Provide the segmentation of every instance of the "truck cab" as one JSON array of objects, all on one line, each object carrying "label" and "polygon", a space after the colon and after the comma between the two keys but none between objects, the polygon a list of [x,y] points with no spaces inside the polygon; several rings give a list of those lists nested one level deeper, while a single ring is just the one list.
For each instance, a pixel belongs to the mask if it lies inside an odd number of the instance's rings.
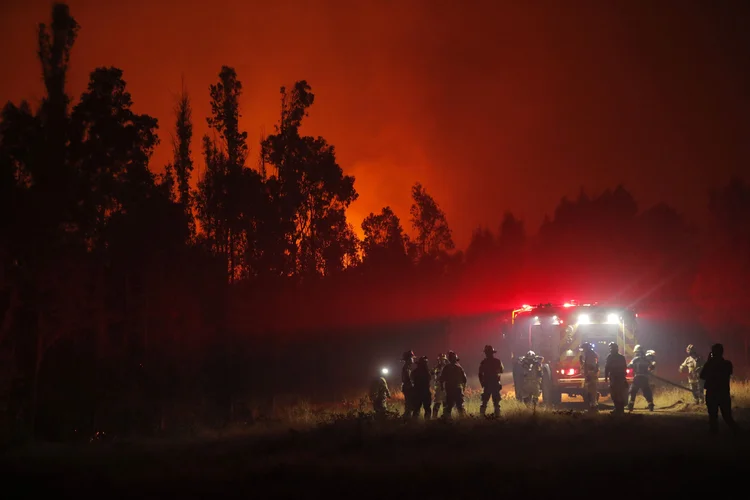
[{"label": "truck cab", "polygon": [[[541,304],[535,306],[525,305],[513,311],[509,338],[514,364],[514,382],[517,397],[522,399],[520,373],[516,366],[525,353],[530,350],[543,357],[542,401],[554,405],[561,403],[563,393],[573,397],[584,395],[584,380],[579,362],[580,347],[583,342],[589,342],[593,344],[599,359],[600,374],[599,381],[599,394],[606,396],[609,392],[608,384],[604,382],[604,369],[610,342],[616,342],[628,362],[632,359],[637,333],[637,314],[629,308],[620,305],[578,304],[571,302],[559,305]],[[627,377],[632,380],[632,371],[628,370]]]}]

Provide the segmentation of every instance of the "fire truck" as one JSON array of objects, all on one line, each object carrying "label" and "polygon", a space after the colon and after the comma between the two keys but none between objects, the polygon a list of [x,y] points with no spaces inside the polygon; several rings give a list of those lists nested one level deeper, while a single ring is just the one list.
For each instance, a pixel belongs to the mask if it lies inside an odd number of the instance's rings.
[{"label": "fire truck", "polygon": [[[563,393],[573,397],[584,395],[584,381],[579,360],[581,343],[588,342],[592,343],[598,355],[600,368],[599,394],[606,397],[609,392],[608,384],[604,382],[604,367],[611,342],[616,342],[628,363],[632,359],[637,336],[637,313],[628,307],[593,303],[579,305],[572,301],[564,304],[524,305],[512,311],[510,330],[507,338],[512,355],[514,384],[517,398],[522,399],[522,384],[519,360],[530,350],[543,357],[542,401],[555,406],[561,402]],[[628,369],[626,376],[629,382],[633,379],[632,369]]]}]

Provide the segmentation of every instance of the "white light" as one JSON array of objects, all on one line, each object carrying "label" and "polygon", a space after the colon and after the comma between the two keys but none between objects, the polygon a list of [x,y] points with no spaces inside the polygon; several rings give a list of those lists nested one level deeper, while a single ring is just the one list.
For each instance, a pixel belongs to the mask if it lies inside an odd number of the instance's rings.
[{"label": "white light", "polygon": [[619,316],[615,313],[609,313],[607,317],[607,323],[610,324],[615,324],[619,323]]},{"label": "white light", "polygon": [[578,317],[577,324],[590,324],[590,319],[588,314],[580,314]]},{"label": "white light", "polygon": [[382,367],[381,372],[383,375],[387,375],[389,372],[388,368],[383,368]]}]

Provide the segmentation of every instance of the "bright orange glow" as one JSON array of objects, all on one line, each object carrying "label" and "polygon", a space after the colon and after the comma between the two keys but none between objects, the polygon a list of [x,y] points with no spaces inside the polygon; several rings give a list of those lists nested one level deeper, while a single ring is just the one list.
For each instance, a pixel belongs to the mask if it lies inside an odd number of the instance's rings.
[{"label": "bright orange glow", "polygon": [[[641,5],[613,6],[584,2],[580,15],[570,16],[565,2],[554,2],[540,11],[524,2],[443,2],[437,10],[432,0],[342,2],[338,0],[267,2],[182,0],[179,5],[167,0],[130,0],[125,11],[118,2],[67,1],[81,28],[70,62],[68,89],[75,103],[95,66],[121,67],[137,113],[148,113],[159,119],[161,142],[151,162],[157,173],[171,157],[172,108],[183,77],[193,103],[195,174],[203,172],[199,138],[208,131],[205,119],[210,112],[208,92],[223,64],[234,66],[243,85],[241,127],[248,132],[250,166],[256,163],[260,134],[272,133],[279,114],[279,87],[306,78],[316,96],[302,132],[322,136],[335,146],[343,171],[355,176],[359,198],[348,211],[356,232],[366,214],[390,205],[409,231],[410,186],[419,179],[445,210],[457,247],[464,249],[478,224],[496,228],[505,209],[520,215],[533,234],[547,214],[552,214],[562,195],[577,196],[581,188],[599,190],[624,182],[645,206],[661,200],[697,217],[704,212],[705,187],[735,171],[743,172],[746,159],[726,156],[744,150],[745,131],[738,127],[749,113],[740,76],[745,64],[740,51],[725,50],[748,45],[732,38],[714,11],[685,1],[678,7],[652,2],[645,17]],[[35,105],[44,96],[35,46],[37,22],[50,22],[50,0],[4,1],[0,17],[0,59],[12,76],[0,79],[0,104],[27,98]],[[630,30],[629,19],[639,18],[639,30]],[[480,98],[481,89],[491,89],[492,98]],[[667,182],[676,176],[691,182]],[[664,161],[663,151],[670,151],[670,161]]]}]

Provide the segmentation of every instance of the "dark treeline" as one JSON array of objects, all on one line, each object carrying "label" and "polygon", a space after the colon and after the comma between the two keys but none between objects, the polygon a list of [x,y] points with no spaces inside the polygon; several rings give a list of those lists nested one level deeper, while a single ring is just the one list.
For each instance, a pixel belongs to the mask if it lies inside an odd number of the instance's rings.
[{"label": "dark treeline", "polygon": [[[737,178],[707,199],[712,224],[697,230],[673,208],[662,204],[642,211],[625,187],[562,201],[534,238],[528,236],[523,223],[510,213],[498,215],[498,229],[477,229],[466,252],[456,251],[445,213],[420,183],[414,184],[409,219],[412,237],[389,206],[363,220],[361,241],[345,215],[357,195],[354,179],[337,164],[335,148],[321,137],[301,135],[301,126],[316,98],[305,80],[281,88],[280,116],[274,132],[252,148],[239,125],[242,84],[233,67],[223,66],[205,98],[211,101],[210,136],[193,138],[192,96],[183,89],[168,128],[175,156],[158,176],[148,162],[160,140],[156,118],[134,112],[122,70],[110,67],[94,68],[85,92],[75,100],[66,91],[66,73],[79,27],[65,5],[55,5],[51,24],[39,26],[38,53],[46,94],[36,110],[26,102],[6,104],[0,118],[0,378],[6,424],[54,439],[104,429],[116,432],[168,430],[187,422],[248,418],[248,401],[261,401],[280,391],[332,396],[372,374],[367,363],[412,347],[403,340],[441,332],[448,316],[484,312],[528,302],[575,298],[620,301],[640,307],[688,311],[715,337],[747,351],[750,267],[750,186]],[[206,171],[192,180],[201,157]]]}]

